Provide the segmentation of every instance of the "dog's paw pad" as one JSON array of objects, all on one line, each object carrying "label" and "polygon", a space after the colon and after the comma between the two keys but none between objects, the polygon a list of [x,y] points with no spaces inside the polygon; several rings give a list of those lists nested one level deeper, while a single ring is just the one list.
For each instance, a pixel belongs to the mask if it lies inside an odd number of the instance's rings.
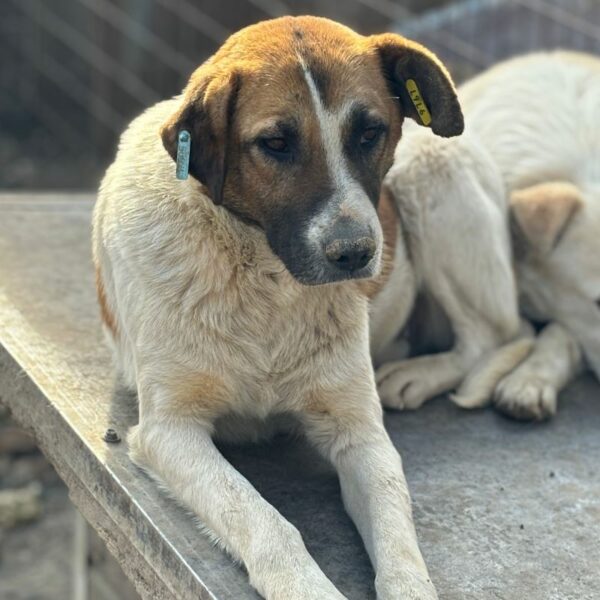
[{"label": "dog's paw pad", "polygon": [[509,376],[499,383],[495,393],[494,404],[499,411],[507,416],[520,420],[533,420],[540,421],[550,418],[556,413],[557,403],[557,396],[555,387],[540,378],[528,378]]}]

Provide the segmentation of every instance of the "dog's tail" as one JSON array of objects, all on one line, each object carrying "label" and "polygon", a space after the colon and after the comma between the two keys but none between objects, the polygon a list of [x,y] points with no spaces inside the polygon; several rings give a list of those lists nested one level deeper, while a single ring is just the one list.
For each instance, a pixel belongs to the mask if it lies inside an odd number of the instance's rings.
[{"label": "dog's tail", "polygon": [[519,338],[502,346],[487,354],[477,363],[461,384],[456,393],[450,396],[451,400],[460,407],[468,409],[483,407],[490,403],[495,389],[500,380],[520,364],[528,355],[531,351],[534,341],[532,337],[519,337]]}]

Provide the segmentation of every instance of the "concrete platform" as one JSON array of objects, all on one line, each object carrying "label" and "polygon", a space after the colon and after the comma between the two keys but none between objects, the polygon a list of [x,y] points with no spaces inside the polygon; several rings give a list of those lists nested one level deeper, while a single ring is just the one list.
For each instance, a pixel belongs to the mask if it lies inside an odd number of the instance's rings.
[{"label": "concrete platform", "polygon": [[[128,461],[125,442],[108,446],[101,438],[107,427],[113,427],[123,436],[135,417],[135,400],[114,391],[107,352],[100,331],[89,251],[91,196],[4,195],[0,201],[0,396],[20,422],[34,431],[41,446],[68,485],[72,499],[106,543],[144,598],[256,599],[244,573],[197,531],[191,516],[164,495]],[[424,554],[442,600],[598,600],[600,594],[600,386],[586,376],[569,388],[561,399],[558,416],[548,424],[524,425],[506,420],[490,410],[463,412],[441,398],[415,413],[388,413],[387,426],[403,457],[414,502],[416,522]],[[337,480],[331,469],[301,442],[278,438],[268,445],[223,448],[228,459],[256,485],[260,492],[300,529],[311,553],[341,591],[351,600],[373,599],[372,572],[360,539],[342,507]]]}]

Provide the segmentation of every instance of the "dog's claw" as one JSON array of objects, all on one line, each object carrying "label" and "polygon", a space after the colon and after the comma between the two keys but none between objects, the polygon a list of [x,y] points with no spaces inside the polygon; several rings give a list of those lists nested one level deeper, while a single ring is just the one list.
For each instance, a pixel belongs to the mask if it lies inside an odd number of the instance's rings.
[{"label": "dog's claw", "polygon": [[526,378],[516,374],[508,376],[500,382],[495,392],[494,403],[497,409],[504,414],[515,419],[529,421],[540,421],[550,418],[556,413],[557,403],[557,395],[555,387],[542,379],[534,377]]}]

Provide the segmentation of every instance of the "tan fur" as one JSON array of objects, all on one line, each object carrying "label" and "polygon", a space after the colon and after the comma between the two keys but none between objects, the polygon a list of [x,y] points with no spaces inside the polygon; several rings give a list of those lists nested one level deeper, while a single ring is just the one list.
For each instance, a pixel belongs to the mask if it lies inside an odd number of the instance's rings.
[{"label": "tan fur", "polygon": [[201,373],[191,376],[187,373],[174,373],[173,379],[167,383],[171,397],[169,404],[166,408],[166,415],[170,417],[183,418],[189,418],[209,423],[213,423],[216,418],[227,412],[229,400],[233,391],[226,385],[222,378],[205,373]]},{"label": "tan fur", "polygon": [[[203,161],[211,165],[206,173],[195,166],[194,149],[191,169],[205,186],[210,196],[247,220],[264,225],[282,205],[305,202],[311,191],[326,186],[324,150],[313,114],[313,107],[301,66],[303,62],[323,87],[325,107],[341,107],[348,99],[350,89],[354,99],[374,108],[387,119],[389,126],[386,142],[373,169],[373,176],[380,180],[392,164],[394,148],[400,136],[404,115],[419,119],[404,88],[404,79],[413,77],[421,82],[422,91],[429,104],[433,119],[431,128],[440,135],[458,135],[463,129],[462,115],[450,77],[435,55],[420,45],[394,34],[364,37],[343,26],[324,19],[309,17],[297,17],[259,23],[235,34],[191,76],[179,108],[160,127],[161,137],[169,153],[175,157],[177,133],[183,128],[191,129]],[[298,120],[304,132],[311,180],[299,183],[307,193],[298,193],[299,181],[278,176],[272,164],[249,159],[242,147],[273,121],[273,114]],[[276,188],[269,184],[274,178],[279,182]],[[189,124],[200,114],[199,124]],[[387,74],[382,78],[382,64]]]},{"label": "tan fur", "polygon": [[114,316],[108,305],[104,284],[100,267],[97,265],[95,269],[95,279],[98,302],[100,307],[100,312],[102,321],[112,336],[117,337],[118,333]]},{"label": "tan fur", "polygon": [[[391,164],[394,146],[400,134],[401,116],[381,74],[379,58],[371,41],[347,28],[322,19],[298,18],[265,22],[247,28],[231,37],[210,60],[203,64],[192,76],[186,88],[181,108],[171,116],[160,130],[167,147],[173,155],[176,135],[189,111],[205,107],[211,117],[212,130],[211,135],[219,145],[220,156],[215,162],[216,168],[222,168],[227,146],[227,176],[222,193],[232,198],[227,206],[246,218],[262,224],[277,206],[285,202],[298,184],[292,179],[280,180],[278,186],[265,195],[264,184],[274,178],[270,164],[249,163],[240,152],[241,145],[260,131],[261,125],[270,121],[273,115],[291,116],[303,125],[310,154],[311,189],[326,185],[324,150],[320,141],[310,96],[298,58],[305,59],[310,68],[327,78],[326,105],[339,106],[348,98],[348,89],[356,90],[357,97],[367,103],[374,103],[389,119],[391,124],[389,140],[385,151],[387,158],[381,161],[381,177]],[[232,120],[227,116],[227,101],[235,93],[237,131],[226,131]],[[301,203],[307,196],[295,192],[292,197]],[[239,203],[239,197],[244,197],[244,204]],[[329,75],[333,69],[335,77]]]},{"label": "tan fur", "polygon": [[511,213],[514,218],[519,229],[533,248],[538,252],[544,254],[550,251],[556,244],[571,218],[582,207],[583,203],[580,190],[574,184],[559,181],[543,183],[515,191],[511,194],[510,203]]}]

